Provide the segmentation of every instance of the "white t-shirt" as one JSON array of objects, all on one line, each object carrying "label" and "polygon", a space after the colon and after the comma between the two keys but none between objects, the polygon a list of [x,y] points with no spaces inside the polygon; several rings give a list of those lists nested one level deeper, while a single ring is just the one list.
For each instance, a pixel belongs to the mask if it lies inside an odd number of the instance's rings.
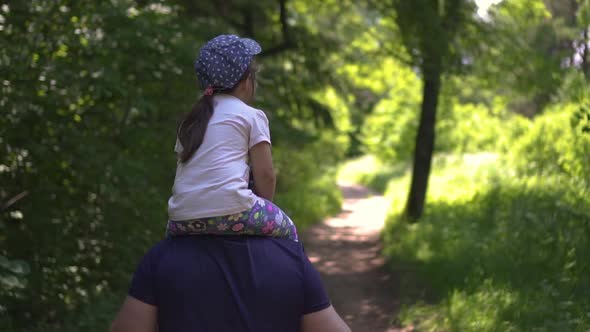
[{"label": "white t-shirt", "polygon": [[[170,220],[178,221],[234,214],[250,209],[256,201],[256,196],[248,187],[249,174],[248,157],[249,149],[259,143],[265,141],[270,143],[270,137],[268,119],[263,111],[250,107],[239,99],[229,95],[222,94],[214,96],[214,111],[207,128],[202,145],[198,148],[192,158],[186,163],[178,163],[174,185],[172,189],[173,193],[168,203],[168,214]],[[177,139],[175,150],[177,153],[182,151],[182,146]]]}]

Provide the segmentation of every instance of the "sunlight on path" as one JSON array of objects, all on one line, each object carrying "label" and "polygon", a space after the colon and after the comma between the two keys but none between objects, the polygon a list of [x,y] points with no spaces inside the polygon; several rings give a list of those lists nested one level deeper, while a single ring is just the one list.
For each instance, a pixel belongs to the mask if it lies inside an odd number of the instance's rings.
[{"label": "sunlight on path", "polygon": [[340,184],[344,196],[343,211],[340,215],[326,220],[325,223],[332,227],[355,227],[353,233],[362,236],[371,236],[377,234],[382,228],[385,220],[387,209],[387,202],[383,196],[357,197],[360,195],[371,195],[366,189],[360,186]]},{"label": "sunlight on path", "polygon": [[393,327],[391,320],[399,306],[396,288],[397,280],[390,275],[380,254],[379,233],[383,226],[388,206],[384,196],[374,195],[364,187],[350,184],[340,183],[344,198],[342,212],[307,230],[303,235],[303,241],[310,259],[321,273],[333,305],[354,331],[378,332],[383,331],[410,331]]}]

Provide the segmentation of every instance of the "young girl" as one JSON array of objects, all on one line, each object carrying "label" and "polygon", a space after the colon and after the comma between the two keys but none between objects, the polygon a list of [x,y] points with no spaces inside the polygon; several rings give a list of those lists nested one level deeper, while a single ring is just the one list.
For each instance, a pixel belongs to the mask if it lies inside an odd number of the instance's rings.
[{"label": "young girl", "polygon": [[[275,190],[275,176],[273,168],[268,120],[265,113],[248,105],[253,100],[256,89],[256,67],[252,58],[262,50],[259,44],[253,40],[230,35],[222,35],[213,39],[201,48],[195,67],[200,82],[204,90],[202,97],[180,124],[175,150],[178,158],[177,170],[172,195],[168,204],[169,221],[167,227],[167,235],[209,234],[230,235],[243,234],[282,237],[298,241],[296,227],[289,217],[272,202]],[[255,190],[248,187],[251,172],[253,176]]]}]

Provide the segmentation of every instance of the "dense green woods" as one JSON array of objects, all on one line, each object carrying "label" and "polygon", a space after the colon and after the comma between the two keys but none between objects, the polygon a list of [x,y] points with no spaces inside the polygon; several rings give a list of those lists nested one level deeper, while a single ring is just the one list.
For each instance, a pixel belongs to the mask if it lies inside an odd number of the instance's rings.
[{"label": "dense green woods", "polygon": [[[268,111],[271,120],[280,195],[276,199],[302,227],[338,210],[340,199],[334,180],[333,165],[344,156],[346,137],[340,129],[343,121],[332,118],[345,111],[331,109],[333,103],[325,102],[324,95],[329,94],[335,63],[327,61],[339,40],[314,32],[327,22],[297,18],[328,8],[308,7],[304,2],[289,4],[288,10],[277,1],[259,2],[253,7],[241,2],[228,4],[224,16],[216,15],[219,8],[213,6],[192,8],[191,2],[79,1],[15,1],[2,4],[1,37],[2,115],[0,122],[0,200],[2,207],[0,249],[0,330],[21,330],[35,327],[62,330],[63,321],[75,322],[71,329],[76,331],[93,329],[97,320],[104,324],[114,312],[94,309],[97,302],[112,306],[119,302],[139,257],[151,245],[163,237],[166,220],[166,203],[170,193],[176,163],[173,150],[177,120],[199,96],[192,67],[199,47],[207,40],[220,33],[251,34],[265,49],[259,60],[264,67],[260,80],[260,94],[257,106]],[[306,56],[305,50],[317,50],[313,56]],[[115,300],[106,299],[113,291]],[[287,26],[286,19],[297,22]]]},{"label": "dense green woods", "polygon": [[[403,274],[406,306],[398,320],[434,331],[586,331],[590,326],[590,89],[589,1],[582,0],[504,0],[485,13],[480,1],[324,1],[282,0],[206,2],[185,0],[118,0],[102,1],[2,1],[0,7],[0,295],[0,331],[103,331],[120,302],[139,257],[163,235],[175,164],[173,151],[176,122],[199,96],[191,65],[201,44],[219,33],[234,33],[255,38],[263,47],[257,106],[266,111],[270,119],[278,181],[278,202],[302,228],[338,211],[341,199],[336,184],[336,167],[347,158],[371,153],[373,159],[361,159],[361,171],[346,167],[348,176],[387,192],[393,204],[384,234],[385,253],[393,270]],[[414,176],[427,188],[423,216],[408,223],[407,205],[414,159]],[[426,108],[431,115],[431,129],[426,128],[426,141],[416,137]],[[435,158],[419,154],[430,149]]]}]

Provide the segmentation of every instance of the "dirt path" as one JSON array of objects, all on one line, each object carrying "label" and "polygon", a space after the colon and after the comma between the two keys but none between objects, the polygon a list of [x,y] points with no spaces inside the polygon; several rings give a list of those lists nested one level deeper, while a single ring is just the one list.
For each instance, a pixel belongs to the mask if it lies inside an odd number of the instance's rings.
[{"label": "dirt path", "polygon": [[326,287],[334,306],[341,316],[347,321],[353,332],[381,332],[406,331],[411,330],[395,328],[392,319],[399,306],[396,287],[399,282],[386,270],[384,259],[379,255],[381,248],[379,241],[379,232],[383,225],[387,208],[387,203],[383,196],[372,195],[370,191],[361,186],[356,185],[340,184],[344,199],[343,209],[340,214],[308,229],[303,236],[303,242],[310,259],[321,273]]}]

